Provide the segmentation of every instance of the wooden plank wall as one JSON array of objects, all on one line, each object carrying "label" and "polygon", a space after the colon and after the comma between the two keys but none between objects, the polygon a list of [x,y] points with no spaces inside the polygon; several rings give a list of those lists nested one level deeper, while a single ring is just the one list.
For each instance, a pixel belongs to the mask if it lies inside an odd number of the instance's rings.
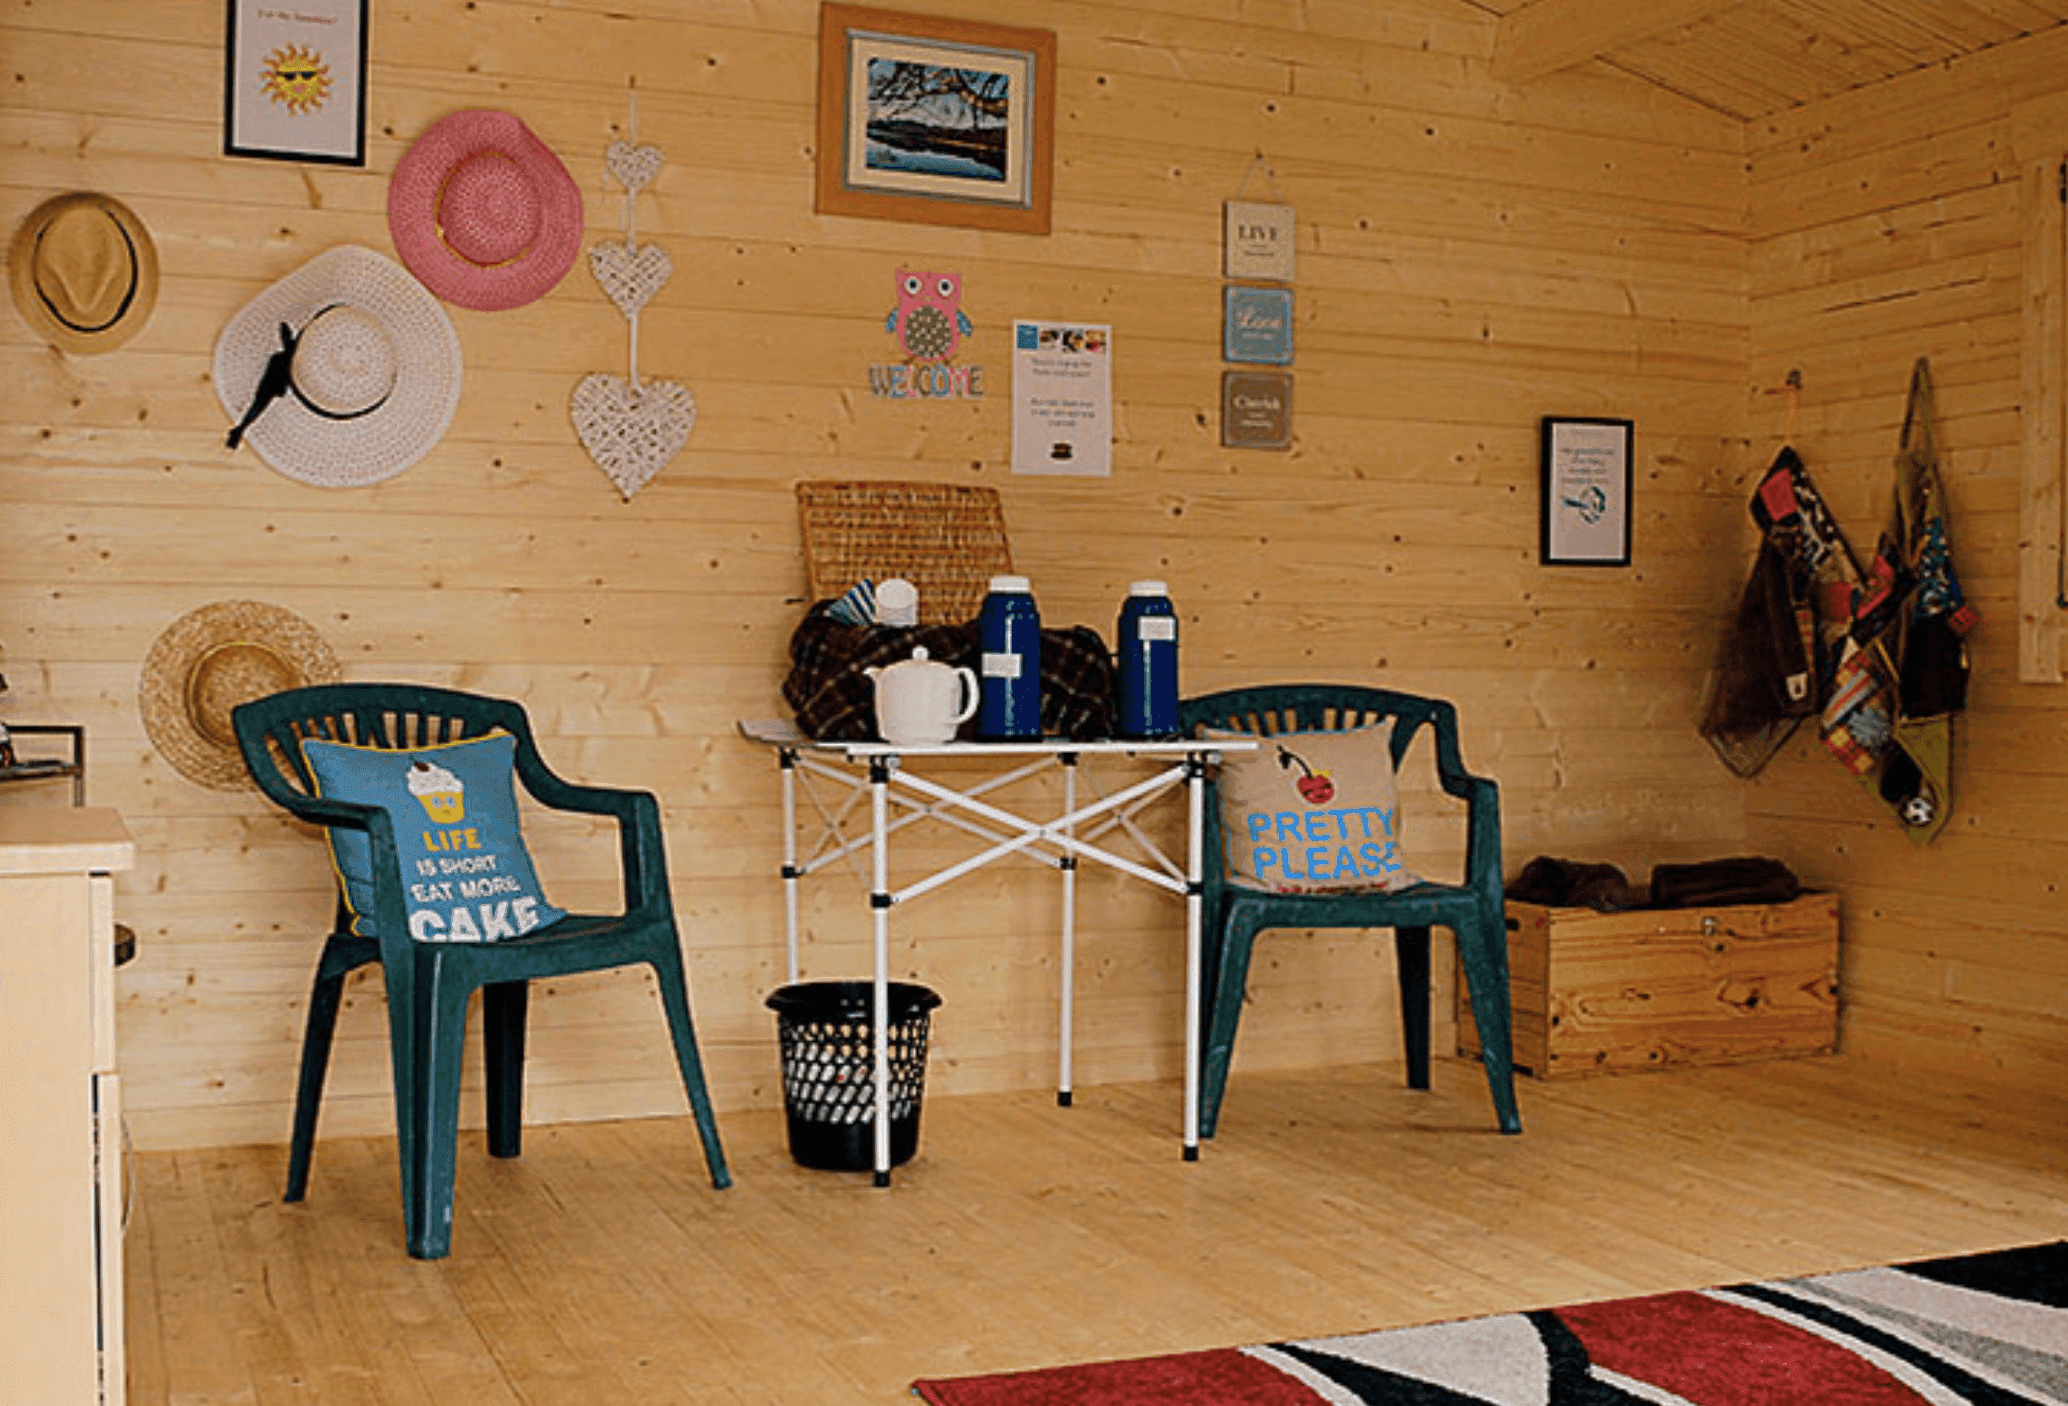
[{"label": "wooden plank wall", "polygon": [[[2021,174],[2011,135],[2017,105],[2057,91],[2068,40],[2058,31],[1750,126],[1754,388],[1781,387],[1791,367],[1803,373],[1795,441],[1858,553],[1869,554],[1889,511],[1891,471],[1913,359],[1932,359],[1957,570],[1985,619],[1974,641],[1970,709],[1955,725],[1956,818],[1929,850],[1916,850],[1882,808],[1808,741],[1796,741],[1749,793],[1747,831],[1814,879],[1845,894],[1842,994],[1845,1045],[1898,1064],[1935,1064],[2030,1088],[2053,1084],[2068,1048],[2068,907],[2062,900],[2061,792],[2068,781],[2068,697],[2059,686],[2017,683],[2017,576],[2022,288]],[[1770,459],[1786,428],[1785,397],[1754,394],[1757,469]]]},{"label": "wooden plank wall", "polygon": [[[114,355],[66,357],[0,316],[0,643],[13,720],[78,719],[91,728],[92,798],[128,815],[144,858],[119,895],[143,952],[121,977],[125,1103],[142,1146],[284,1139],[308,968],[331,900],[320,847],[254,797],[197,788],[151,750],[135,709],[139,661],[173,618],[216,599],[263,598],[314,622],[354,676],[453,683],[525,698],[553,762],[580,779],[651,786],[663,799],[705,1052],[723,1108],[779,1100],[769,989],[781,981],[774,767],[733,735],[735,718],[773,714],[803,583],[791,487],[800,477],[914,477],[996,485],[1047,621],[1109,629],[1130,578],[1165,576],[1184,616],[1184,687],[1295,679],[1374,680],[1459,701],[1469,763],[1503,780],[1510,863],[1544,852],[1628,865],[1738,850],[1742,792],[1691,731],[1698,685],[1739,568],[1712,549],[1737,530],[1748,348],[1742,127],[1610,73],[1560,75],[1520,92],[1489,81],[1490,17],[1451,0],[1005,0],[984,16],[1059,32],[1055,233],[1040,238],[814,216],[811,201],[816,6],[809,0],[379,0],[374,7],[369,165],[362,171],[220,157],[221,0],[7,0],[0,7],[0,223],[62,189],[105,188],[132,204],[155,232],[165,280],[149,329]],[[701,408],[689,449],[628,505],[575,445],[564,405],[580,375],[624,367],[625,325],[584,271],[523,310],[453,314],[466,351],[466,392],[450,436],[411,472],[367,490],[319,491],[224,450],[208,357],[224,320],[270,281],[341,241],[387,250],[386,180],[411,137],[462,105],[512,108],[566,159],[588,198],[591,242],[619,228],[602,149],[623,131],[636,78],[640,134],[668,159],[638,226],[672,253],[676,276],[644,318],[641,369],[688,384]],[[1039,1088],[1053,1077],[1054,883],[995,869],[900,911],[894,966],[939,988],[935,1089]],[[1297,443],[1289,454],[1218,447],[1220,210],[1260,151],[1299,217]],[[1180,1056],[1177,903],[1089,874],[1084,919],[1078,1083],[1174,1076]],[[680,1108],[653,999],[637,978],[562,983],[535,1004],[534,1115],[599,1118]],[[1014,315],[1111,321],[1118,434],[1110,481],[1011,477],[1006,334]],[[1250,1068],[1314,1064],[1392,1051],[1390,959],[1361,940],[1268,943],[1240,1058]],[[1540,569],[1535,421],[1541,413],[1632,415],[1639,425],[1632,569]],[[959,270],[992,391],[981,403],[889,404],[867,390],[899,265]],[[389,1127],[379,983],[359,982],[345,1014],[326,1132]],[[867,971],[858,889],[829,880],[807,896],[809,973]],[[556,900],[604,901],[612,856],[591,831],[541,824],[534,839]],[[1410,840],[1431,871],[1455,864],[1457,842],[1426,822]]]}]

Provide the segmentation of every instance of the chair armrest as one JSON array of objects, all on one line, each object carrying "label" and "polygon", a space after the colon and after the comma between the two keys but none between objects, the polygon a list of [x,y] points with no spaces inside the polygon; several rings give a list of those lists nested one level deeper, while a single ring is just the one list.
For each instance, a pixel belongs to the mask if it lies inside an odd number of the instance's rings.
[{"label": "chair armrest", "polygon": [[[341,826],[373,832],[375,817],[387,818],[387,812],[379,806],[349,802],[327,797],[298,794],[284,790],[271,796],[298,818],[326,827]],[[388,827],[392,843],[392,821]]]},{"label": "chair armrest", "polygon": [[558,776],[538,758],[535,765],[526,765],[521,751],[518,770],[528,792],[550,810],[608,816],[618,824],[625,907],[628,916],[649,917],[670,913],[672,906],[658,800],[649,792],[572,783]]},{"label": "chair armrest", "polygon": [[1436,768],[1440,785],[1446,793],[1464,800],[1467,806],[1467,837],[1465,863],[1465,881],[1491,913],[1500,913],[1504,883],[1498,783],[1467,771],[1458,742],[1456,710],[1450,702],[1437,700],[1431,713],[1436,751]]},{"label": "chair armrest", "polygon": [[1503,868],[1498,785],[1493,780],[1465,774],[1461,777],[1462,787],[1454,790],[1446,780],[1445,789],[1463,797],[1467,804],[1466,882],[1493,911],[1499,911],[1505,882]]},{"label": "chair armrest", "polygon": [[372,917],[375,932],[382,937],[385,948],[388,935],[395,935],[404,951],[411,940],[407,909],[402,888],[402,869],[391,816],[383,807],[303,794],[266,787],[267,792],[298,818],[329,828],[338,827],[364,830],[368,835],[375,902]]}]

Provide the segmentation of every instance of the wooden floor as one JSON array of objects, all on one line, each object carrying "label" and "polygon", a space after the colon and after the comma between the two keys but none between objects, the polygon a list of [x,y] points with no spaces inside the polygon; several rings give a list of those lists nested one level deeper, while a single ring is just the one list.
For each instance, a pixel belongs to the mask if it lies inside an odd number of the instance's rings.
[{"label": "wooden floor", "polygon": [[1179,1160],[1176,1088],[1162,1085],[1081,1090],[1070,1110],[1039,1094],[928,1100],[919,1157],[883,1192],[862,1175],[803,1171],[788,1160],[780,1113],[734,1114],[722,1123],[738,1182],[725,1193],[709,1188],[686,1120],[532,1128],[522,1160],[490,1162],[476,1134],[463,1135],[454,1255],[431,1265],[404,1257],[392,1142],[354,1139],[322,1145],[308,1202],[280,1202],[284,1149],[246,1148],[140,1155],[128,1248],[131,1401],[140,1406],[234,1403],[530,1403],[893,1403],[919,1378],[1309,1336],[1735,1280],[1796,1274],[2068,1236],[2068,1103],[2021,1110],[1840,1058],[1522,1087],[1525,1136],[1500,1138],[1476,1068],[1443,1062],[1427,1095],[1398,1088],[1396,1070],[1362,1068],[1235,1079],[1219,1135],[1195,1165]]}]

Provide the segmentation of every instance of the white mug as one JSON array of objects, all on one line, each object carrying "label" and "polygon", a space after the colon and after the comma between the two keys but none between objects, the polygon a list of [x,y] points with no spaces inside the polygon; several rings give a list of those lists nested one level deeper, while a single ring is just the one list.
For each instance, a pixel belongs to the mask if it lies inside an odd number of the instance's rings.
[{"label": "white mug", "polygon": [[916,587],[909,581],[901,578],[890,578],[879,583],[876,588],[876,623],[883,626],[912,627],[918,624],[917,604],[918,598]]}]

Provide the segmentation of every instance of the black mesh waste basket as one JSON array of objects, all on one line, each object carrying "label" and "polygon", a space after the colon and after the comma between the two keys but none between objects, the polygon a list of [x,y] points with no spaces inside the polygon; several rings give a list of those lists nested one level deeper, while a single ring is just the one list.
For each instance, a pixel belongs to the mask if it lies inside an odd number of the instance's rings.
[{"label": "black mesh waste basket", "polygon": [[[804,1167],[832,1170],[872,1170],[875,1162],[875,1089],[873,1077],[873,983],[866,981],[827,981],[792,984],[776,989],[764,1003],[777,1014],[790,1150],[795,1161]],[[888,983],[888,1056],[891,1165],[903,1164],[916,1152],[929,1029],[929,1013],[942,1002],[938,993],[916,983]]]}]

